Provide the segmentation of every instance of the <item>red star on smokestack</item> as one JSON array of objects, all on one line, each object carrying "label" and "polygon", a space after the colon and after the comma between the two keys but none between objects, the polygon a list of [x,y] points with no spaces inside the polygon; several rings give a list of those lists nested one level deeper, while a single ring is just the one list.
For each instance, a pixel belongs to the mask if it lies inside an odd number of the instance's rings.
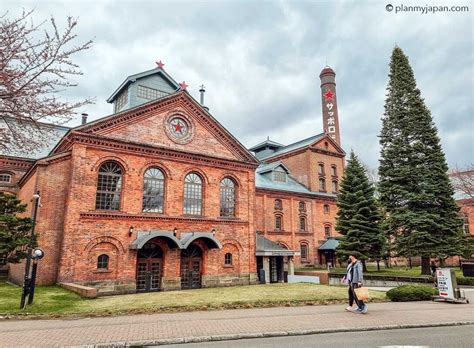
[{"label": "red star on smokestack", "polygon": [[325,99],[328,100],[332,100],[334,95],[333,91],[332,93],[331,90],[328,90],[324,95]]},{"label": "red star on smokestack", "polygon": [[160,60],[161,61],[157,61],[156,63],[158,67],[158,68],[163,69],[163,68],[165,64]]},{"label": "red star on smokestack", "polygon": [[180,86],[182,90],[186,90],[186,89],[188,86],[184,80],[183,82],[179,83]]}]

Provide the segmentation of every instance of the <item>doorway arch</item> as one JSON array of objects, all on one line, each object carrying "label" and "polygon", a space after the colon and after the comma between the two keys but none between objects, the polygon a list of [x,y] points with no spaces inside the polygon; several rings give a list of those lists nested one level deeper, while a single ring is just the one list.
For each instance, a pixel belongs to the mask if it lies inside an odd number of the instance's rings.
[{"label": "doorway arch", "polygon": [[181,251],[181,289],[192,289],[201,288],[202,284],[201,280],[202,276],[203,252],[200,247],[193,243],[191,244],[185,249]]},{"label": "doorway arch", "polygon": [[142,248],[138,250],[137,255],[136,289],[139,292],[159,291],[161,288],[161,282],[163,266],[163,252],[160,246],[155,241],[151,240],[144,244]]}]

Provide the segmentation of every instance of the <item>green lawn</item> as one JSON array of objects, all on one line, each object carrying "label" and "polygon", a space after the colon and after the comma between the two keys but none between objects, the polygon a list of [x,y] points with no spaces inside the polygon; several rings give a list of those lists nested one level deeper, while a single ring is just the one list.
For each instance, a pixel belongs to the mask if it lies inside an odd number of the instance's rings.
[{"label": "green lawn", "polygon": [[[326,304],[333,303],[341,303],[346,301],[347,291],[345,287],[300,283],[298,284],[277,284],[200,289],[196,290],[162,292],[102,297],[95,299],[82,299],[77,295],[59,287],[53,286],[41,286],[37,288],[34,304],[24,311],[18,310],[21,292],[21,288],[6,284],[0,284],[0,315],[17,315],[28,314],[53,316],[84,315],[97,316],[120,314],[198,310],[236,308]],[[381,292],[371,291],[371,301],[385,301],[385,293]]]}]

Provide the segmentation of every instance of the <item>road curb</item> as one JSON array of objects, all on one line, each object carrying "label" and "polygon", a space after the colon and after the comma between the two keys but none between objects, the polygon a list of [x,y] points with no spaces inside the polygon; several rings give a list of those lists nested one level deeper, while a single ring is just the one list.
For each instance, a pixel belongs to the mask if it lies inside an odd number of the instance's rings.
[{"label": "road curb", "polygon": [[188,337],[168,338],[152,340],[142,340],[123,342],[106,343],[91,345],[78,346],[76,347],[99,348],[110,348],[133,347],[153,346],[190,343],[198,343],[216,341],[221,341],[245,339],[260,338],[308,335],[347,332],[353,332],[402,329],[436,327],[470,325],[474,325],[474,321],[461,321],[457,322],[444,322],[428,324],[408,324],[386,325],[363,327],[351,327],[324,329],[297,330],[287,331],[279,331],[259,333],[226,334],[222,335],[198,336]]}]

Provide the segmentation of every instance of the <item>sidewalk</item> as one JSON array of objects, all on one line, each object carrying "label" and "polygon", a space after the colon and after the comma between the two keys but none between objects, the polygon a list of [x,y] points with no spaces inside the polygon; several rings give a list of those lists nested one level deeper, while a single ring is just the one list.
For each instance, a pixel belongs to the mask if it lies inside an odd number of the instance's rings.
[{"label": "sidewalk", "polygon": [[345,312],[344,305],[316,306],[233,310],[143,315],[67,320],[36,320],[0,321],[0,347],[37,346],[49,347],[53,346],[108,345],[122,346],[128,344],[153,344],[176,343],[270,336],[280,336],[326,332],[384,329],[407,327],[415,327],[474,324],[474,305],[426,302],[390,303],[369,304],[369,313],[365,315]]}]

